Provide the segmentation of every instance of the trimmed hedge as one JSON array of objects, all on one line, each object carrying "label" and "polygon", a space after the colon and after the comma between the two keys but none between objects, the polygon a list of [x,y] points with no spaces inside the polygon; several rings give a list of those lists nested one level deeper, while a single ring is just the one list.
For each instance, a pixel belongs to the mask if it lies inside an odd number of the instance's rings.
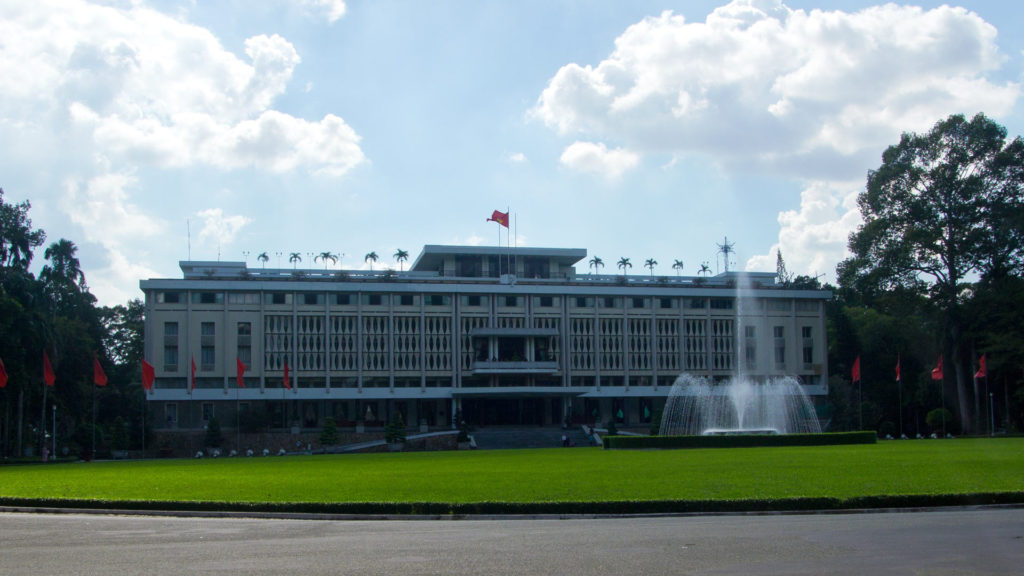
[{"label": "trimmed hedge", "polygon": [[750,435],[694,436],[607,436],[603,438],[603,449],[661,449],[706,448],[769,447],[841,445],[858,444],[877,444],[877,434],[873,431],[814,434]]},{"label": "trimmed hedge", "polygon": [[720,500],[673,500],[582,502],[483,502],[461,503],[429,502],[277,503],[241,503],[198,501],[118,501],[60,499],[0,498],[0,506],[10,508],[54,508],[75,510],[170,511],[198,513],[304,514],[371,516],[397,515],[434,516],[495,515],[632,515],[831,511],[865,509],[925,508],[959,506],[1024,505],[1024,492],[997,492],[997,493],[866,496],[845,499],[825,497],[807,498]]}]

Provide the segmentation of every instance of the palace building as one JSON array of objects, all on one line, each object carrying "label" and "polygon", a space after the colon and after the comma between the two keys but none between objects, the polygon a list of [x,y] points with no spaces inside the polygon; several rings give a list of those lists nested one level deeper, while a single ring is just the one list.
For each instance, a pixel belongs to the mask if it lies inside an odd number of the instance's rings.
[{"label": "palace building", "polygon": [[479,247],[426,245],[408,271],[376,271],[250,268],[243,262],[181,261],[182,278],[142,280],[145,297],[145,357],[155,366],[156,380],[147,398],[157,418],[156,430],[200,430],[214,415],[223,424],[233,424],[239,411],[257,411],[272,429],[316,429],[331,415],[340,426],[381,425],[396,411],[419,429],[451,429],[460,417],[472,425],[554,425],[615,420],[619,427],[644,427],[663,405],[675,379],[684,372],[720,381],[741,372],[754,380],[786,375],[797,377],[818,408],[826,404],[828,375],[824,303],[832,296],[828,291],[788,289],[775,283],[775,273],[728,273],[707,277],[595,274],[577,271],[588,263],[586,249]]}]

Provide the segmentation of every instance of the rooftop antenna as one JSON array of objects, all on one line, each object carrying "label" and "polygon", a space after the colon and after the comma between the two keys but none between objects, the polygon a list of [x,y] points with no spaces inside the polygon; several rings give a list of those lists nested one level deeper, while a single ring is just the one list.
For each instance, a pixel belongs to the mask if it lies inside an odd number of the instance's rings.
[{"label": "rooftop antenna", "polygon": [[727,237],[724,237],[724,240],[722,244],[717,244],[719,251],[723,256],[724,266],[724,270],[727,275],[729,271],[729,254],[735,253],[734,247],[735,243],[729,243]]},{"label": "rooftop antenna", "polygon": [[187,224],[187,259],[191,262],[191,242],[190,223],[190,219],[186,218]]}]

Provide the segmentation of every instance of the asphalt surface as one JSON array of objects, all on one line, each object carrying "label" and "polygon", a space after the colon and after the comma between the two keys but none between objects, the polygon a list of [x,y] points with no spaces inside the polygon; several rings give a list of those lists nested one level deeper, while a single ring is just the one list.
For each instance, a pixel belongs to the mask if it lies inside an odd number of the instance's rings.
[{"label": "asphalt surface", "polygon": [[202,518],[61,514],[0,513],[0,575],[101,574],[107,576],[156,574],[337,575],[487,574],[492,575],[689,574],[800,575],[837,574],[978,574],[1003,576],[1024,573],[1024,507],[889,513],[577,519],[336,521],[246,518]]}]

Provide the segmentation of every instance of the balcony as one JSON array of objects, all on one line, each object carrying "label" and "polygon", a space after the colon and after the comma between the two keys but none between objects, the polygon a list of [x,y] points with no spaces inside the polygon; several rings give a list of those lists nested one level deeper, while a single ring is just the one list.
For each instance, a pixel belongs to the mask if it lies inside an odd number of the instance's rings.
[{"label": "balcony", "polygon": [[472,371],[473,375],[507,374],[534,374],[551,375],[558,373],[558,363],[554,361],[533,361],[511,360],[507,361],[499,360],[476,360],[472,366]]}]

